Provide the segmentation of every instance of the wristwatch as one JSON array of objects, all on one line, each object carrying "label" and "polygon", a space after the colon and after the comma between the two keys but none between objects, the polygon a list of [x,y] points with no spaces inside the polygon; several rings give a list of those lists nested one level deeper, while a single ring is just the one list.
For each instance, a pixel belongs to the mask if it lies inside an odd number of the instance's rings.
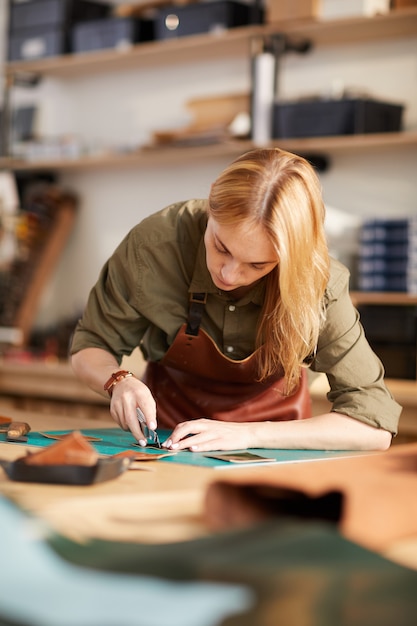
[{"label": "wristwatch", "polygon": [[107,381],[104,386],[104,390],[108,392],[109,396],[112,398],[113,388],[117,383],[125,378],[133,376],[133,373],[130,371],[124,370],[120,370],[113,373]]}]

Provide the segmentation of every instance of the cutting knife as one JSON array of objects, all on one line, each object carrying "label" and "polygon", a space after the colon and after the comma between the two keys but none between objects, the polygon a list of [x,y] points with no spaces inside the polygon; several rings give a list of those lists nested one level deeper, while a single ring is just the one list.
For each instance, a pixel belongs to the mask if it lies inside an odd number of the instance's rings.
[{"label": "cutting knife", "polygon": [[148,445],[154,446],[158,448],[162,448],[157,432],[153,430],[148,427],[143,413],[139,407],[136,408],[138,421],[140,422],[140,425],[145,438]]}]

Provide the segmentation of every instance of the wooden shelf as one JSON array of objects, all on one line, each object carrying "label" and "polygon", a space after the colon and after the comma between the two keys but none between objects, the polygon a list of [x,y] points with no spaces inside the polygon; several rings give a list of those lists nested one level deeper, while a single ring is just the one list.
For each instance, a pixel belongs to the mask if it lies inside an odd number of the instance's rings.
[{"label": "wooden shelf", "polygon": [[308,38],[316,46],[351,44],[362,42],[378,41],[415,36],[417,32],[417,8],[406,8],[408,9],[395,10],[386,14],[369,17],[355,17],[333,20],[319,20],[284,25],[284,32],[295,38]]},{"label": "wooden shelf", "polygon": [[126,69],[191,62],[236,56],[249,52],[250,43],[253,38],[281,33],[289,36],[294,41],[307,39],[317,46],[351,44],[362,42],[377,41],[417,35],[417,7],[389,12],[389,14],[372,17],[359,17],[335,20],[322,20],[290,21],[254,26],[236,28],[214,34],[193,35],[176,39],[137,44],[125,50],[104,50],[88,53],[66,55],[38,60],[13,62],[6,64],[6,72],[11,76],[18,74],[34,74],[44,76],[67,77]]},{"label": "wooden shelf", "polygon": [[353,291],[350,293],[353,304],[356,306],[369,304],[374,305],[417,305],[417,294],[412,294],[401,292],[368,292]]},{"label": "wooden shelf", "polygon": [[170,164],[192,160],[199,158],[217,158],[223,156],[236,156],[247,150],[253,145],[249,142],[232,142],[227,143],[181,148],[142,149],[135,152],[123,154],[113,153],[95,156],[86,156],[75,159],[24,161],[11,158],[0,158],[0,169],[9,169],[14,171],[37,170],[56,170],[60,171],[73,170],[90,170],[106,168],[121,168]]},{"label": "wooden shelf", "polygon": [[389,148],[409,146],[417,146],[417,131],[405,131],[401,132],[370,133],[364,134],[301,138],[275,139],[272,144],[294,152],[303,153],[320,152],[333,153],[338,152],[372,150],[382,148]]},{"label": "wooden shelf", "polygon": [[[63,171],[90,170],[110,168],[147,167],[175,164],[192,161],[196,159],[209,158],[235,157],[255,147],[254,142],[237,140],[218,144],[184,147],[146,148],[127,154],[112,153],[96,156],[86,156],[75,159],[49,159],[34,161],[27,161],[11,158],[0,158],[0,170],[5,169],[15,171]],[[417,132],[399,132],[397,133],[386,133],[307,138],[277,139],[270,143],[270,147],[274,146],[307,156],[312,153],[321,153],[330,154],[338,152],[373,150],[381,148],[400,147],[417,147]]]}]

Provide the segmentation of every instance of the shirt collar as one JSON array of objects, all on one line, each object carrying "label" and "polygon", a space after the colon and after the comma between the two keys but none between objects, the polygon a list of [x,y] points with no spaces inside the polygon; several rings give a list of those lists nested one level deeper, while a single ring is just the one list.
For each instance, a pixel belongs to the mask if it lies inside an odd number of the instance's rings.
[{"label": "shirt collar", "polygon": [[[210,293],[220,295],[222,294],[213,282],[206,263],[206,250],[204,242],[204,237],[202,237],[199,245],[191,283],[188,289],[189,293]],[[265,278],[262,278],[241,300],[242,305],[251,302],[259,306],[263,305],[265,293]],[[227,293],[225,292],[225,299],[227,299]]]}]

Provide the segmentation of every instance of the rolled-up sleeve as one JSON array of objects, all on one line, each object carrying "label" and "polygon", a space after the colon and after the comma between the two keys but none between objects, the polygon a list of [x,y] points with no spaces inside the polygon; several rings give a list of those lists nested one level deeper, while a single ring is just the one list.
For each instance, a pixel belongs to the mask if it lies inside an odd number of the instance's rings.
[{"label": "rolled-up sleeve", "polygon": [[123,354],[129,354],[139,344],[140,340],[149,324],[148,320],[139,313],[136,302],[137,276],[140,272],[140,261],[132,237],[125,239],[102,269],[98,281],[90,293],[85,311],[76,328],[71,345],[70,352],[74,353],[86,347],[97,347],[110,351],[120,362]]},{"label": "rolled-up sleeve", "polygon": [[326,294],[326,318],[320,337],[312,369],[326,374],[330,385],[328,396],[333,411],[343,413],[375,427],[382,428],[394,434],[398,432],[398,424],[402,408],[394,399],[384,383],[384,366],[371,348],[365,336],[358,312],[353,305],[349,293],[349,271],[343,266],[335,262],[332,266],[332,274]]}]

